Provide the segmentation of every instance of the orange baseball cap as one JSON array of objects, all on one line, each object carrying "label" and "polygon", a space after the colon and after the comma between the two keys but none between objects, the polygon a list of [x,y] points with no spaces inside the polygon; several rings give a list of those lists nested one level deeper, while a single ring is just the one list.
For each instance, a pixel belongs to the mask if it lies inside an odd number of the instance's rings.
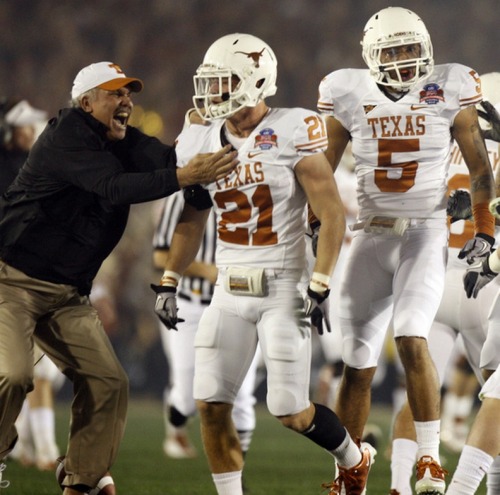
[{"label": "orange baseball cap", "polygon": [[80,70],[74,80],[71,95],[72,100],[77,98],[84,93],[94,88],[99,88],[112,91],[123,87],[128,86],[132,92],[140,92],[143,88],[143,83],[140,79],[127,77],[119,66],[111,62],[106,61],[92,64]]}]

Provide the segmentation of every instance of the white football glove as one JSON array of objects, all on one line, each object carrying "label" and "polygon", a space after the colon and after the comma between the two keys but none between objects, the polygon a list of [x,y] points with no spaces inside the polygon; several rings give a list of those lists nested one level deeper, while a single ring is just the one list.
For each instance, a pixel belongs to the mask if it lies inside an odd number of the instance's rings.
[{"label": "white football glove", "polygon": [[329,318],[329,301],[328,297],[331,290],[327,289],[323,294],[314,291],[308,286],[307,292],[304,298],[306,316],[311,316],[311,325],[316,328],[319,335],[323,335],[324,331],[323,326],[323,321],[324,321],[327,331],[331,333],[331,326]]},{"label": "white football glove", "polygon": [[176,287],[151,284],[151,287],[157,295],[155,306],[155,312],[161,321],[169,330],[172,329],[177,330],[176,326],[178,322],[184,322],[185,320],[177,317],[177,312]]},{"label": "white football glove", "polygon": [[479,291],[499,274],[492,271],[489,265],[489,256],[486,256],[467,269],[463,279],[464,284],[464,288],[466,292],[467,298],[477,298]]},{"label": "white football glove", "polygon": [[466,258],[467,263],[470,265],[474,263],[484,257],[490,254],[495,240],[494,238],[486,234],[479,233],[473,238],[466,242],[466,243],[458,255],[458,259],[462,259]]}]

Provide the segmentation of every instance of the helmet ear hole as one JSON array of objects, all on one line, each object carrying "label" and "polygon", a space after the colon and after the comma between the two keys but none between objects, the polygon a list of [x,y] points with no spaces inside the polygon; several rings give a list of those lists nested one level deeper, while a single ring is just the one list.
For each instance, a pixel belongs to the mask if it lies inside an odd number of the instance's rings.
[{"label": "helmet ear hole", "polygon": [[265,79],[260,79],[260,80],[256,82],[256,88],[261,88],[265,81]]}]

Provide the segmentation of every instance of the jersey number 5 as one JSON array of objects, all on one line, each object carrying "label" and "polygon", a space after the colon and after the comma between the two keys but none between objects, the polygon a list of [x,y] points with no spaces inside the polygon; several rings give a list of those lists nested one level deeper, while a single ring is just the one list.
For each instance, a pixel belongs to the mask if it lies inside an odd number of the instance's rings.
[{"label": "jersey number 5", "polygon": [[393,178],[389,177],[389,171],[385,170],[375,170],[375,183],[382,192],[407,192],[414,184],[419,162],[413,161],[397,163],[392,163],[392,155],[395,153],[401,153],[416,152],[420,150],[419,139],[405,139],[399,140],[379,139],[378,144],[378,166],[386,168],[400,169],[399,176]]}]

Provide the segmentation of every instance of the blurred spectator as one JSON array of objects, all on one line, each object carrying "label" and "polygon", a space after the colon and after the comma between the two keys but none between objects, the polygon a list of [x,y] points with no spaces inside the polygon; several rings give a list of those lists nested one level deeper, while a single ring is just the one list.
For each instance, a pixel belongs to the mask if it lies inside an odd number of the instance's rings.
[{"label": "blurred spectator", "polygon": [[27,157],[28,153],[36,138],[38,129],[37,127],[46,120],[47,112],[34,108],[25,100],[14,102],[5,99],[0,105],[0,194],[3,194],[14,179]]}]

